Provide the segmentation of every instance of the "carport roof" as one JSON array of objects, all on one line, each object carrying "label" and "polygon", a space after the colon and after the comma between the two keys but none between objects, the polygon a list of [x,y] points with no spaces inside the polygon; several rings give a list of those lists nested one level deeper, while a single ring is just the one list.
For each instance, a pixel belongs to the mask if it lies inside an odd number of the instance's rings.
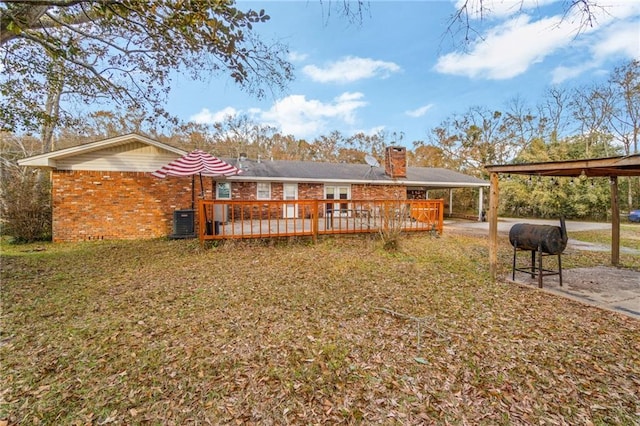
[{"label": "carport roof", "polygon": [[559,161],[517,164],[497,165],[488,165],[484,168],[489,172],[508,174],[520,174],[546,176],[575,177],[582,175],[589,177],[632,176],[640,176],[640,154],[633,155],[603,158]]},{"label": "carport roof", "polygon": [[484,167],[490,174],[491,187],[490,192],[489,225],[489,246],[490,270],[491,276],[495,279],[497,268],[497,223],[499,184],[498,174],[519,174],[545,176],[572,177],[582,176],[593,177],[609,177],[611,185],[612,246],[611,255],[613,265],[618,265],[620,246],[620,224],[617,177],[622,176],[640,176],[640,154],[634,154],[625,156],[591,159],[573,160],[507,165],[488,165]]}]

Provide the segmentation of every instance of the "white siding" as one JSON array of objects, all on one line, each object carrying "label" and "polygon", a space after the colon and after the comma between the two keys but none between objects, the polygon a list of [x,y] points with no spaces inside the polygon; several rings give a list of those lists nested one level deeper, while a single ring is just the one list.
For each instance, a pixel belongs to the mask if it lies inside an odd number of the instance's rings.
[{"label": "white siding", "polygon": [[152,146],[139,142],[132,142],[80,154],[65,158],[60,158],[55,161],[55,168],[60,170],[116,171],[143,172],[152,172],[157,170],[166,164],[178,158],[177,154]]}]

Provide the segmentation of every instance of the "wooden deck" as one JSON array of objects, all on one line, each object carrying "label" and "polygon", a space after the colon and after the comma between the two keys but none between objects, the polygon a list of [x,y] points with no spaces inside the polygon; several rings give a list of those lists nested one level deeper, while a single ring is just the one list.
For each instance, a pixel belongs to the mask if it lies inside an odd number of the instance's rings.
[{"label": "wooden deck", "polygon": [[422,231],[442,233],[444,202],[440,200],[311,200],[245,201],[217,200],[199,200],[198,207],[198,224],[198,234],[201,241],[227,239],[288,237],[295,236],[309,236],[315,238],[319,235],[371,233],[392,229],[408,232]]}]

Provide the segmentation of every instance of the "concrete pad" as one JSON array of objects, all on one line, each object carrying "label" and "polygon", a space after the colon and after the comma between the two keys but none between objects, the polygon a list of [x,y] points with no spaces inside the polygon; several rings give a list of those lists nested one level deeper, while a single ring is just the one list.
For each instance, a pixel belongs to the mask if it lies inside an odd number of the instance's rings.
[{"label": "concrete pad", "polygon": [[[543,277],[543,290],[558,295],[605,309],[623,314],[636,319],[640,320],[640,271],[636,271],[612,267],[599,266],[586,268],[563,269],[563,287],[559,286],[559,279],[557,275]],[[509,273],[507,281],[522,285],[538,288],[538,278],[531,278],[529,274],[516,271],[515,282]]]}]

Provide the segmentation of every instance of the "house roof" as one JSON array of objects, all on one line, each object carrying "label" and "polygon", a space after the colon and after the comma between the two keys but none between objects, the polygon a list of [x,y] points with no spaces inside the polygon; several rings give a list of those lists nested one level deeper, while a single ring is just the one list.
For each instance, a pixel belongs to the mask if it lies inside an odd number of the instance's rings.
[{"label": "house roof", "polygon": [[407,167],[407,178],[391,179],[381,167],[373,167],[367,164],[335,163],[304,161],[286,161],[282,160],[264,161],[245,160],[240,162],[230,159],[225,160],[243,169],[242,174],[227,179],[231,181],[283,181],[324,182],[374,184],[400,184],[410,186],[420,186],[426,189],[433,188],[482,187],[489,186],[489,182],[467,175],[443,168]]},{"label": "house roof", "polygon": [[[137,167],[144,167],[139,157],[130,160],[140,162],[136,164],[127,164],[127,159],[123,158],[122,152],[131,151],[134,147],[144,146],[156,148],[156,156],[149,152],[146,157],[155,157],[162,161],[161,165],[169,161],[165,159],[166,155],[171,154],[171,158],[186,154],[186,151],[135,133],[129,134],[58,150],[25,158],[18,161],[20,166],[68,170],[79,169],[89,170],[134,171],[130,169]],[[155,169],[145,170],[156,166],[151,164],[145,168],[135,171],[154,171]],[[112,161],[96,161],[106,159],[108,156]],[[93,160],[93,164],[87,164],[89,159]],[[78,164],[77,168],[72,166]],[[160,157],[157,153],[161,153]]]},{"label": "house roof", "polygon": [[187,152],[180,149],[135,133],[115,137],[72,147],[49,152],[18,160],[18,165],[29,167],[46,167],[57,168],[59,160],[67,159],[81,155],[126,145],[136,142],[150,146],[153,146],[163,151],[168,151],[177,155],[183,155]]},{"label": "house roof", "polygon": [[[224,158],[229,163],[242,168],[242,174],[226,178],[230,181],[263,181],[362,184],[381,184],[415,186],[425,189],[473,187],[488,187],[490,182],[444,168],[407,167],[407,178],[392,179],[384,173],[384,168],[361,164],[274,160],[264,161],[229,159]],[[18,161],[20,166],[47,168],[62,170],[95,170],[152,172],[187,152],[183,150],[138,134],[129,134],[29,157]]]}]

